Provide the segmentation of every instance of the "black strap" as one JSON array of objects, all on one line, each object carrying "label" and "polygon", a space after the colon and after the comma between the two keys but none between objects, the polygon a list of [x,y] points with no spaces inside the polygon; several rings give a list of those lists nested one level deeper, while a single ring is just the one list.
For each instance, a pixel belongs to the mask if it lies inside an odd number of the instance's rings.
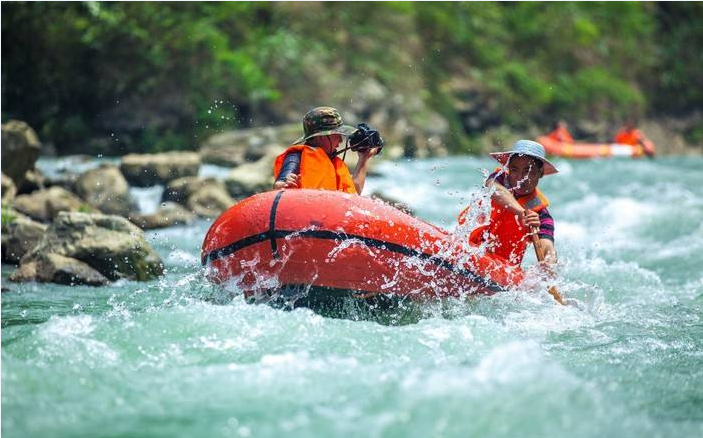
[{"label": "black strap", "polygon": [[281,190],[276,195],[271,208],[269,220],[269,227],[268,234],[270,241],[273,259],[279,259],[280,257],[278,253],[277,248],[275,228],[275,221],[277,208],[280,200],[285,190]]}]

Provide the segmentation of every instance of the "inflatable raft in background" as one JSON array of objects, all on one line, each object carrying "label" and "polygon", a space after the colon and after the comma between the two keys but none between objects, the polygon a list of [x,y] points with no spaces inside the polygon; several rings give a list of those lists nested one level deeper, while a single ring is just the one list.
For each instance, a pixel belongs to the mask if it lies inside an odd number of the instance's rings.
[{"label": "inflatable raft in background", "polygon": [[560,157],[578,159],[601,158],[624,157],[638,158],[646,156],[643,146],[637,145],[632,145],[612,143],[567,143],[558,141],[546,136],[537,137],[537,141],[543,145],[547,154]]},{"label": "inflatable raft in background", "polygon": [[241,291],[251,301],[268,301],[273,294],[293,290],[305,295],[314,294],[332,297],[349,296],[361,299],[382,295],[418,301],[439,298],[495,293],[522,282],[523,272],[499,260],[462,251],[449,233],[378,200],[332,191],[294,189],[261,193],[241,201],[227,210],[213,223],[204,240],[201,257],[209,281]]}]

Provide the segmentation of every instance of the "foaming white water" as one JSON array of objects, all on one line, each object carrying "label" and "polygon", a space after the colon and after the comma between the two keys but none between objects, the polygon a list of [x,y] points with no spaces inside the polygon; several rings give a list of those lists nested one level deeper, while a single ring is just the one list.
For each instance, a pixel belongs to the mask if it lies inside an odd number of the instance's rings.
[{"label": "foaming white water", "polygon": [[62,176],[71,174],[78,175],[92,169],[96,168],[103,163],[107,163],[119,165],[120,158],[101,158],[95,159],[91,157],[77,155],[75,156],[66,156],[58,158],[40,157],[36,162],[36,167],[46,176],[50,178],[58,178]]},{"label": "foaming white water", "polygon": [[[157,281],[141,283],[122,280],[104,288],[70,287],[34,283],[13,285],[3,295],[3,436],[101,436],[107,431],[119,436],[382,437],[662,437],[701,436],[701,326],[700,303],[703,287],[700,265],[703,207],[701,161],[645,161],[557,162],[563,173],[542,180],[556,224],[556,242],[561,262],[557,286],[565,296],[580,299],[585,308],[558,306],[543,288],[426,304],[419,317],[396,326],[390,317],[382,323],[325,317],[306,309],[284,311],[266,306],[248,305],[240,295],[219,306],[208,299],[209,286],[196,262],[208,222],[146,233],[166,264],[168,273]],[[460,158],[437,172],[442,185],[434,186],[430,169],[442,160],[419,161],[397,182],[391,173],[377,179],[381,187],[401,186],[407,202],[417,186],[436,187],[437,206],[415,203],[418,217],[443,225],[451,223],[483,180],[474,168],[496,166],[492,161]],[[528,254],[525,267],[534,263],[534,255]]]},{"label": "foaming white water", "polygon": [[173,265],[191,267],[198,267],[200,264],[200,259],[195,255],[190,252],[179,249],[177,249],[170,252],[167,256],[166,261],[169,265]]},{"label": "foaming white water", "polygon": [[149,187],[130,187],[130,194],[137,204],[140,214],[151,214],[157,211],[161,204],[161,198],[164,190],[164,186],[159,184]]},{"label": "foaming white water", "polygon": [[198,176],[204,178],[209,177],[213,177],[218,179],[222,179],[226,178],[229,174],[233,168],[209,164],[201,164],[199,171]]},{"label": "foaming white water", "polygon": [[103,366],[116,363],[119,359],[119,353],[108,344],[96,336],[96,319],[89,315],[53,317],[37,332],[42,341],[39,350],[40,361],[47,361],[47,365],[53,360],[67,360],[72,364],[86,363],[92,366]]}]

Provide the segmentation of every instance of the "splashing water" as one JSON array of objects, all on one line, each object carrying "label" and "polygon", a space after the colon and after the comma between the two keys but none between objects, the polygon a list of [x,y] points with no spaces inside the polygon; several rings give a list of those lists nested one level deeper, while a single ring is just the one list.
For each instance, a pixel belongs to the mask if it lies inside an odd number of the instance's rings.
[{"label": "splashing water", "polygon": [[[412,309],[408,302],[392,309],[376,302],[378,319],[355,318],[351,303],[344,309],[349,318],[330,318],[301,307],[288,311],[265,305],[249,305],[239,294],[218,302],[211,300],[213,290],[199,264],[199,250],[209,222],[147,233],[148,237],[167,265],[167,275],[149,283],[121,281],[102,288],[2,283],[11,290],[2,293],[2,434],[7,437],[142,436],[192,437],[367,436],[391,437],[696,436],[703,435],[703,273],[703,158],[663,158],[649,161],[619,160],[556,163],[562,173],[542,179],[539,186],[550,200],[560,261],[558,289],[565,295],[583,302],[585,309],[557,306],[543,289],[504,292],[492,297],[447,300]],[[486,171],[496,164],[486,159],[454,158],[374,164],[381,176],[368,179],[367,192],[379,191],[408,204],[422,218],[457,233],[456,245],[461,245],[469,231],[456,226],[456,216],[468,203],[486,198],[480,189]],[[524,266],[534,265],[534,256],[528,253]],[[3,281],[14,268],[3,265]]]}]

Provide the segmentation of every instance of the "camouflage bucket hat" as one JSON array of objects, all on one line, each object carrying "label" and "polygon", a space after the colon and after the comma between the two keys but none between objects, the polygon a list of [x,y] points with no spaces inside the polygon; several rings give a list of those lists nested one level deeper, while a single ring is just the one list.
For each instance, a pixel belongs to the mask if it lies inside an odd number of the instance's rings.
[{"label": "camouflage bucket hat", "polygon": [[312,137],[329,135],[334,134],[339,134],[344,136],[348,136],[355,132],[356,128],[343,124],[340,113],[335,109],[331,107],[317,107],[306,113],[303,119],[304,135],[292,144],[299,144]]}]

